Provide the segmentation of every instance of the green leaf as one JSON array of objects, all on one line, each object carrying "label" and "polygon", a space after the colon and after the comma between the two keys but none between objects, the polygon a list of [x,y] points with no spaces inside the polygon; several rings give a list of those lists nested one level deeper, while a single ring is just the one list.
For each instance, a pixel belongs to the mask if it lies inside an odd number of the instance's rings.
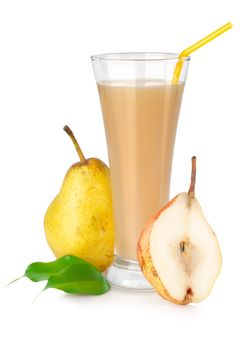
[{"label": "green leaf", "polygon": [[87,263],[82,263],[73,265],[72,265],[54,275],[49,278],[46,286],[44,290],[51,288],[55,288],[63,291],[67,293],[82,294],[93,295],[97,295],[105,293],[110,290],[110,285],[101,272],[91,265]]},{"label": "green leaf", "polygon": [[82,263],[86,265],[86,264],[94,268],[95,269],[92,265],[83,260],[82,259],[72,255],[66,255],[54,261],[50,262],[35,262],[29,265],[26,270],[24,276],[25,276],[31,280],[31,281],[36,282],[44,280],[48,280],[51,276],[63,270],[69,266]]},{"label": "green leaf", "polygon": [[36,262],[29,265],[26,270],[24,276],[35,282],[44,280],[48,280],[47,284],[44,290],[51,288],[55,288],[63,291],[67,293],[95,295],[103,294],[110,290],[110,284],[96,267],[80,258],[72,255],[67,255],[54,261],[45,263],[43,262]]},{"label": "green leaf", "polygon": [[32,282],[37,282],[50,279],[49,278],[49,277],[61,271],[67,267],[76,264],[84,263],[82,264],[88,265],[92,267],[98,271],[96,268],[87,262],[80,258],[72,255],[66,255],[54,261],[50,262],[36,262],[32,263],[27,267],[25,272],[24,275],[14,280],[7,285],[8,286],[13,283],[22,278],[25,277],[29,278]]}]

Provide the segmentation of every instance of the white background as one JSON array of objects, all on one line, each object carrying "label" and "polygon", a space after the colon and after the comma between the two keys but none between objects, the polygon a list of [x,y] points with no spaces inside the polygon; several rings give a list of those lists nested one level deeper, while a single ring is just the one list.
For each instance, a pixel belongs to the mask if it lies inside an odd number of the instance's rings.
[{"label": "white background", "polygon": [[[249,152],[249,38],[250,30],[248,1],[208,0],[149,0],[59,1],[53,0],[1,0],[0,5],[0,111],[1,125],[0,148],[1,155],[0,188],[1,221],[0,242],[0,313],[1,323],[0,350],[30,349],[172,349],[249,349],[250,276],[249,249],[250,245],[249,206],[250,187]],[[98,96],[90,59],[90,54],[125,51],[162,51],[177,52],[229,21],[233,21],[234,28],[192,55],[180,118],[174,158],[171,193],[176,194],[187,189],[190,175],[190,157],[195,154],[198,159],[197,195],[210,222],[218,236],[223,254],[223,270],[209,298],[200,304],[181,307],[168,303],[155,294],[134,294],[113,289],[110,293],[99,297],[72,297],[55,290],[46,291],[33,306],[33,299],[43,287],[43,283],[36,284],[24,279],[6,289],[2,288],[10,280],[22,274],[29,262],[53,260],[53,256],[47,245],[43,229],[43,219],[46,208],[59,190],[66,170],[77,158],[74,148],[62,128],[67,122],[75,132],[87,157],[94,156],[108,161]]]}]

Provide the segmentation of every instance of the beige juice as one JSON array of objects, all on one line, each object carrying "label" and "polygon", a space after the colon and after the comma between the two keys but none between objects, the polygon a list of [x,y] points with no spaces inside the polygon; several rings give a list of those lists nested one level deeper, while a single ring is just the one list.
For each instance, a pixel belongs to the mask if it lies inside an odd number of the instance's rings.
[{"label": "beige juice", "polygon": [[183,92],[184,84],[172,85],[163,81],[153,80],[139,80],[137,81],[129,81],[99,82],[98,86],[103,114],[109,154],[115,220],[116,252],[119,257],[131,260],[137,260],[136,250],[138,238],[145,224],[168,200],[171,171],[172,158],[179,112]]}]

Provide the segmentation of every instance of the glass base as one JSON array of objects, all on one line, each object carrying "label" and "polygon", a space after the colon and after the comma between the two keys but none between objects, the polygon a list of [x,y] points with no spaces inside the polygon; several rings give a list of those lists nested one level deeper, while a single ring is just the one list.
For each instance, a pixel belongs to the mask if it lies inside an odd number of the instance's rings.
[{"label": "glass base", "polygon": [[108,272],[106,277],[110,283],[114,286],[122,288],[129,289],[135,291],[153,291],[154,289],[149,283],[144,276],[138,263],[134,261],[123,259],[116,256],[113,263]]}]

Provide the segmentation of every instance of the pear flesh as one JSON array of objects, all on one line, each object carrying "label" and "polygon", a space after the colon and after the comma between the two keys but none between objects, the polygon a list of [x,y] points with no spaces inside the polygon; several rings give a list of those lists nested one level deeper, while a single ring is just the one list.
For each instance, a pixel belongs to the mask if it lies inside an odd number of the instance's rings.
[{"label": "pear flesh", "polygon": [[[193,184],[191,185],[189,193],[180,193],[158,212],[149,222],[142,233],[138,245],[138,257],[142,270],[149,281],[159,294],[166,299],[178,304],[187,304],[191,302],[199,302],[205,299],[209,294],[217,277],[220,273],[222,261],[221,254],[218,242],[214,232],[204,216],[200,204],[194,196],[194,189],[195,173],[192,177]],[[195,160],[193,157],[193,165]]]},{"label": "pear flesh", "polygon": [[50,247],[57,258],[66,255],[75,255],[87,261],[103,271],[111,265],[114,257],[114,226],[111,189],[109,168],[100,160],[96,158],[85,159],[77,142],[71,130],[66,125],[65,130],[73,140],[81,161],[73,164],[68,171],[64,179],[60,192],[54,199],[47,210],[44,220],[44,226],[47,240]]}]

